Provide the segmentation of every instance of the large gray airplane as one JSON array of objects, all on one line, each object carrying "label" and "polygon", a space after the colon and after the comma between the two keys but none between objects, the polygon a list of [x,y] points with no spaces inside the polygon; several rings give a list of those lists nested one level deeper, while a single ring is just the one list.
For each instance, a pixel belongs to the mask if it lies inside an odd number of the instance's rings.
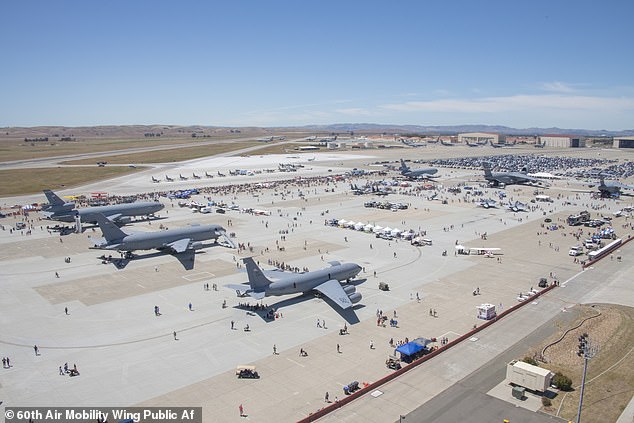
[{"label": "large gray airplane", "polygon": [[486,180],[493,186],[517,184],[538,184],[542,182],[538,179],[527,175],[525,168],[520,172],[491,172],[491,164],[488,162],[483,162],[484,175]]},{"label": "large gray airplane", "polygon": [[405,177],[413,179],[420,178],[425,178],[425,179],[435,177],[431,175],[437,174],[438,169],[434,168],[427,168],[411,169],[407,166],[401,157],[401,165],[398,169],[401,173]]},{"label": "large gray airplane", "polygon": [[203,248],[202,241],[214,239],[215,243],[220,236],[224,236],[233,247],[233,244],[226,235],[225,229],[218,225],[193,225],[189,227],[153,232],[140,232],[128,234],[123,231],[110,220],[100,214],[96,214],[96,219],[104,238],[92,248],[130,252],[138,250],[149,250],[154,249],[172,254],[182,253]]},{"label": "large gray airplane", "polygon": [[65,222],[74,222],[77,215],[80,217],[82,223],[97,223],[96,215],[102,215],[111,221],[120,224],[130,223],[132,216],[146,216],[151,215],[163,209],[164,205],[159,202],[141,202],[117,204],[112,205],[91,207],[76,209],[74,202],[66,202],[50,190],[43,190],[50,204],[44,208],[44,214],[49,219]]},{"label": "large gray airplane", "polygon": [[348,281],[355,277],[362,269],[359,265],[352,263],[331,262],[329,267],[309,272],[297,273],[278,270],[262,271],[251,257],[242,259],[246,266],[249,280],[248,284],[239,284],[225,285],[225,287],[236,290],[238,296],[249,296],[258,300],[268,296],[277,296],[301,293],[305,293],[314,290],[324,295],[342,309],[349,309],[363,297],[357,292],[354,285],[342,286],[341,281]]}]

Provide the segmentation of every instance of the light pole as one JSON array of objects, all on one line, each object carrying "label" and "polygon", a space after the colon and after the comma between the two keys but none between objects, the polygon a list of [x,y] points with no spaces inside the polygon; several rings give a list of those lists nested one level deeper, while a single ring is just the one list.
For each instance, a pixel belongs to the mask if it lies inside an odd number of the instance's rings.
[{"label": "light pole", "polygon": [[584,360],[584,365],[578,410],[577,414],[576,423],[580,423],[581,412],[584,392],[585,386],[585,380],[588,362],[591,359],[595,356],[598,351],[598,345],[593,345],[587,333],[585,333],[578,338],[579,342],[577,354],[580,358],[581,356]]}]

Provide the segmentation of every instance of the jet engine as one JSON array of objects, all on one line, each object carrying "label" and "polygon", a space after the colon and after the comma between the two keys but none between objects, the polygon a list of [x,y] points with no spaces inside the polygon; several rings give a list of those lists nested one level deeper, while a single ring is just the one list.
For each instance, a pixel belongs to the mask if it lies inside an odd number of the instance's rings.
[{"label": "jet engine", "polygon": [[201,242],[194,242],[190,244],[189,248],[195,250],[203,248],[203,243]]},{"label": "jet engine", "polygon": [[347,285],[343,287],[344,292],[349,296],[350,295],[356,292],[356,286],[352,285]]},{"label": "jet engine", "polygon": [[349,297],[349,298],[352,303],[355,304],[358,302],[362,299],[362,295],[360,293],[356,292],[347,296]]},{"label": "jet engine", "polygon": [[117,224],[122,225],[128,224],[133,220],[129,217],[122,217],[116,220],[116,222]]}]

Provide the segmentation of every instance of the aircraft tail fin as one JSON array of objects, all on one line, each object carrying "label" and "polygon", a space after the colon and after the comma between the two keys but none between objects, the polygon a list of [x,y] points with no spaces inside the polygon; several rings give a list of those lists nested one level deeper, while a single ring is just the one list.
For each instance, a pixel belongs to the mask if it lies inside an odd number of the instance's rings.
[{"label": "aircraft tail fin", "polygon": [[51,190],[44,190],[44,192],[51,207],[59,206],[64,206],[65,202],[56,194]]},{"label": "aircraft tail fin", "polygon": [[409,168],[405,163],[403,159],[402,158],[400,159],[401,165],[399,168],[400,171],[408,171],[409,169]]},{"label": "aircraft tail fin", "polygon": [[263,291],[266,287],[272,283],[263,273],[259,266],[255,262],[252,257],[246,257],[241,260],[245,263],[247,271],[250,287],[255,291]]},{"label": "aircraft tail fin", "polygon": [[483,162],[483,166],[485,178],[489,178],[492,177],[491,168],[491,164],[488,162]]},{"label": "aircraft tail fin", "polygon": [[120,240],[128,235],[124,232],[110,220],[100,213],[96,213],[95,216],[96,221],[102,232],[104,237],[109,243],[111,242]]}]

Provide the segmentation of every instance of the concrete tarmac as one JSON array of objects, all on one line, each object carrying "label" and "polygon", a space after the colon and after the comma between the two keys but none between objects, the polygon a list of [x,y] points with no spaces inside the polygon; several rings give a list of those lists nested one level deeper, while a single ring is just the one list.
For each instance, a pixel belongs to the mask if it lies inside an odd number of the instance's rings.
[{"label": "concrete tarmac", "polygon": [[[428,200],[426,193],[411,195],[404,190],[386,199],[411,204],[408,210],[395,212],[364,208],[362,203],[371,197],[350,195],[348,181],[306,184],[290,183],[253,192],[228,192],[208,196],[247,208],[268,209],[271,217],[237,212],[201,215],[164,198],[164,219],[127,225],[124,230],[157,230],[160,223],[171,228],[192,223],[219,223],[236,234],[236,240],[253,248],[242,253],[216,245],[197,253],[194,270],[186,271],[174,257],[147,252],[121,270],[98,259],[102,252],[88,249],[99,230],[61,237],[44,229],[49,222],[34,220],[30,235],[0,231],[0,355],[11,357],[12,368],[2,370],[0,395],[3,405],[57,406],[202,405],[205,421],[237,421],[240,403],[253,421],[295,421],[324,406],[324,393],[332,400],[343,395],[342,387],[352,381],[371,382],[389,373],[383,362],[393,350],[388,343],[421,336],[454,339],[477,325],[476,307],[485,302],[504,309],[516,303],[518,294],[536,286],[540,276],[570,282],[486,330],[476,340],[463,343],[389,384],[379,397],[365,396],[324,419],[377,422],[394,421],[463,379],[562,310],[579,302],[620,302],[633,297],[627,283],[628,247],[622,249],[623,262],[600,264],[583,272],[566,252],[576,242],[562,218],[594,204],[605,215],[622,207],[626,201],[594,200],[584,194],[566,193],[565,185],[551,188],[563,196],[526,214],[476,207],[467,194],[447,195],[447,204]],[[270,323],[238,306],[249,301],[222,286],[247,280],[238,258],[254,254],[265,269],[270,259],[313,271],[335,260],[355,262],[364,267],[357,290],[364,296],[356,311],[361,323],[349,325],[350,335],[338,335],[345,320],[323,300],[307,295],[297,298],[267,298],[262,302],[278,309],[282,316]],[[407,242],[382,240],[366,233],[323,225],[330,217],[424,231],[434,245],[416,248]],[[370,161],[369,157],[323,153],[292,177],[333,174]],[[152,184],[148,174],[83,187],[84,192],[95,190],[124,194],[156,191],[183,184]],[[290,175],[261,174],[197,181],[190,184],[271,183]],[[456,242],[469,247],[501,247],[502,255],[494,257],[454,255]],[[257,158],[250,162],[226,160],[223,169],[275,167],[280,158]],[[473,171],[440,169],[447,186],[478,177]],[[253,363],[262,377],[258,380],[237,380],[236,365]],[[222,162],[197,160],[173,171],[200,172]],[[507,187],[508,195],[529,202],[533,187]],[[391,318],[396,311],[398,327],[376,326],[377,309]],[[65,363],[77,365],[80,377],[60,376],[57,368]],[[620,237],[629,235],[622,218],[614,221]],[[550,231],[543,226],[545,216],[563,227]],[[599,275],[610,284],[598,286],[584,275]],[[7,229],[18,220],[7,217],[0,221]],[[378,290],[378,282],[388,282],[391,291]],[[218,291],[202,289],[205,283],[218,284]],[[498,190],[483,188],[486,197],[495,196]],[[316,320],[326,321],[326,329],[317,327]],[[300,347],[308,351],[308,357],[299,357]],[[33,345],[39,345],[40,355],[33,354]],[[394,158],[399,153],[387,152],[384,157]],[[482,295],[471,295],[478,286]],[[153,315],[156,304],[162,315]],[[9,204],[23,199],[4,199]]]}]

